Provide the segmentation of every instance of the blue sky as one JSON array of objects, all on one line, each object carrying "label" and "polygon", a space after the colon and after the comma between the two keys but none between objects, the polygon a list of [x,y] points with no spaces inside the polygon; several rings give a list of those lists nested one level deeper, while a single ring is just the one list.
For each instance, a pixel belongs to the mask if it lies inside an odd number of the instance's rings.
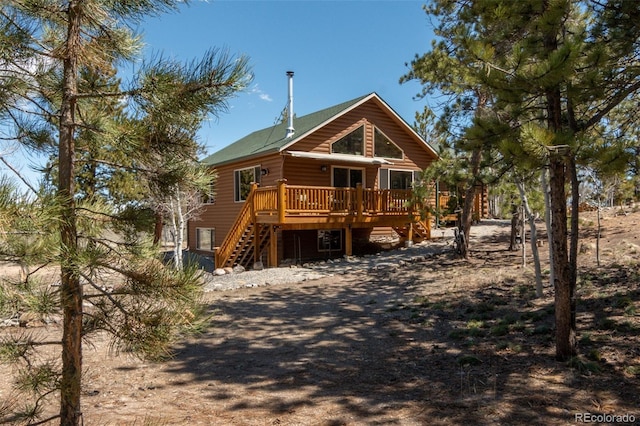
[{"label": "blue sky", "polygon": [[[408,69],[405,64],[415,56],[429,50],[432,37],[432,27],[422,7],[425,1],[401,0],[392,1],[358,0],[265,0],[259,1],[222,0],[218,1],[194,1],[177,12],[146,19],[136,28],[143,36],[146,45],[144,56],[160,55],[188,62],[200,56],[209,48],[227,49],[231,54],[248,56],[255,77],[250,87],[229,102],[229,110],[204,124],[198,136],[208,155],[252,132],[273,125],[287,103],[287,70],[294,70],[294,112],[300,116],[373,92],[377,93],[411,125],[416,111],[422,111],[426,101],[412,100],[421,88],[417,81],[399,85],[399,79]],[[28,172],[29,165],[16,154],[11,159],[35,184],[38,176]],[[7,171],[0,164],[0,173]]]},{"label": "blue sky", "polygon": [[294,112],[300,116],[373,92],[377,93],[411,125],[416,111],[422,110],[424,103],[412,99],[421,89],[417,81],[401,85],[397,81],[407,70],[406,64],[417,54],[429,50],[432,36],[431,27],[422,6],[425,1],[229,1],[195,2],[177,13],[146,20],[142,27],[147,45],[147,54],[162,51],[165,56],[187,60],[202,55],[208,47],[228,49],[230,53],[248,55],[255,79],[249,89],[231,100],[229,111],[205,124],[200,134],[200,142],[206,146],[207,155],[256,130],[271,126],[287,104],[287,70],[294,70]]}]

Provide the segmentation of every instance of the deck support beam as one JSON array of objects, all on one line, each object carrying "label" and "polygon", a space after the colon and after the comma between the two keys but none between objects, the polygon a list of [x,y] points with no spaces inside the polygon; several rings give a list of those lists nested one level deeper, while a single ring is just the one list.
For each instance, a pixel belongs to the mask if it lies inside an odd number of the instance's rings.
[{"label": "deck support beam", "polygon": [[268,261],[269,263],[269,267],[278,267],[278,262],[277,243],[278,245],[276,226],[269,226],[270,237],[269,250],[269,257]]},{"label": "deck support beam", "polygon": [[348,257],[353,255],[353,244],[352,229],[350,225],[345,228],[344,227],[345,233],[345,253]]}]

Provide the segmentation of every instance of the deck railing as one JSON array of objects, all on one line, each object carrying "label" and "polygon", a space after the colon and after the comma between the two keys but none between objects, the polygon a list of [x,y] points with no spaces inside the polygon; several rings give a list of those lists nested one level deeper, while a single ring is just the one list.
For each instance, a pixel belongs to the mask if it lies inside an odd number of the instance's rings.
[{"label": "deck railing", "polygon": [[254,211],[256,215],[277,215],[283,219],[291,215],[352,215],[356,216],[369,215],[405,215],[415,212],[415,208],[410,205],[411,195],[411,190],[378,190],[359,187],[355,188],[346,188],[288,185],[284,182],[279,182],[278,187],[270,187],[254,188]]},{"label": "deck railing", "polygon": [[[251,244],[251,238],[256,239],[258,230],[263,224],[312,223],[322,223],[325,219],[337,222],[341,220],[350,222],[357,221],[381,223],[380,219],[386,220],[385,216],[394,216],[393,223],[402,216],[419,217],[417,209],[410,204],[411,190],[383,190],[367,189],[359,185],[355,188],[320,187],[287,185],[283,179],[274,187],[259,187],[254,183],[234,224],[222,245],[215,250],[215,261],[218,268],[239,252],[238,246],[244,240],[244,244]],[[430,225],[423,224],[428,231]]]}]

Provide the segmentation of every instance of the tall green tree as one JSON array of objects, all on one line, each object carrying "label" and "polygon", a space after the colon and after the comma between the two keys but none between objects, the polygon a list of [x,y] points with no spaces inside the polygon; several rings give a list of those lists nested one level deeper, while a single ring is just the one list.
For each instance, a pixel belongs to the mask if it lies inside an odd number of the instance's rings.
[{"label": "tall green tree", "polygon": [[[440,123],[433,128],[441,143],[441,148],[452,150],[451,160],[455,159],[459,172],[466,170],[465,175],[455,183],[463,186],[463,197],[461,230],[468,235],[472,224],[472,209],[477,186],[480,182],[480,166],[483,153],[487,151],[487,141],[477,132],[470,131],[468,123],[485,113],[489,100],[478,84],[479,80],[473,71],[473,65],[477,59],[463,54],[458,54],[457,46],[461,39],[457,35],[458,23],[450,19],[442,19],[434,31],[441,40],[432,42],[432,50],[422,56],[417,55],[410,63],[410,71],[400,79],[401,84],[410,80],[419,80],[424,86],[418,97],[426,97],[436,93],[446,96],[448,102],[440,118]],[[433,115],[418,115],[415,127],[425,129],[425,120],[433,120]],[[439,5],[424,6],[428,14],[438,14]],[[468,238],[464,238],[461,250],[463,256],[468,257]]]},{"label": "tall green tree", "polygon": [[[521,155],[549,166],[552,219],[552,244],[554,256],[556,324],[556,355],[558,359],[566,359],[576,354],[575,303],[575,286],[577,275],[578,188],[577,161],[584,146],[590,144],[589,131],[609,115],[613,109],[640,89],[640,75],[638,42],[640,33],[640,12],[635,3],[623,0],[545,0],[460,2],[455,0],[435,0],[427,10],[437,21],[454,23],[458,41],[456,55],[476,59],[464,72],[472,72],[480,88],[492,98],[492,107],[503,126],[497,126],[503,139],[522,140]],[[568,245],[566,182],[570,182],[573,205],[571,219],[571,246]],[[529,137],[520,137],[521,132],[526,129]]]},{"label": "tall green tree", "polygon": [[[171,0],[129,1],[80,0],[27,2],[18,0],[3,0],[0,4],[0,58],[3,77],[0,86],[0,114],[14,130],[14,139],[37,152],[55,154],[56,194],[38,193],[40,210],[58,229],[54,263],[60,267],[59,299],[63,320],[61,367],[59,378],[51,381],[60,391],[60,425],[79,425],[82,417],[80,398],[82,370],[82,340],[91,330],[106,329],[116,337],[118,347],[154,354],[160,353],[172,327],[180,323],[179,314],[193,298],[195,278],[192,272],[172,273],[153,260],[157,253],[140,237],[134,216],[96,200],[91,191],[97,188],[91,180],[97,176],[95,169],[88,171],[89,181],[80,180],[79,170],[108,162],[123,156],[129,158],[128,171],[142,170],[157,152],[193,152],[193,143],[180,150],[183,140],[171,139],[185,122],[193,123],[209,114],[223,112],[227,100],[250,80],[246,58],[235,58],[217,50],[208,51],[203,58],[186,65],[159,57],[145,64],[133,80],[131,87],[121,90],[109,82],[113,75],[113,66],[134,60],[140,52],[141,38],[131,30],[143,17],[177,9],[184,2]],[[140,126],[118,125],[116,106],[106,99],[115,99],[126,104],[134,124],[148,117],[157,129],[150,131]],[[100,271],[122,276],[114,289],[106,290],[97,279]],[[104,236],[107,230],[126,236],[125,241],[110,241]],[[107,141],[113,146],[108,158],[96,148]],[[91,312],[85,312],[83,302],[91,304]],[[35,409],[28,416],[38,416]],[[111,187],[111,196],[118,196]]]}]

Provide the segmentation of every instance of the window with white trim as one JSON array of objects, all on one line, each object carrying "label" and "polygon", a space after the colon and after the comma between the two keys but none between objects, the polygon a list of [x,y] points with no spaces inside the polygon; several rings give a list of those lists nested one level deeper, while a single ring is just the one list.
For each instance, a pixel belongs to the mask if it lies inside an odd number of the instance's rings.
[{"label": "window with white trim", "polygon": [[379,171],[379,189],[411,189],[417,173],[419,173],[409,170],[399,170],[380,168]]},{"label": "window with white trim", "polygon": [[249,167],[249,168],[234,170],[234,199],[237,203],[245,200],[250,192],[252,183],[260,183],[260,174],[261,176],[260,166]]},{"label": "window with white trim", "polygon": [[383,133],[377,128],[375,128],[374,133],[374,156],[377,157],[397,159],[403,159],[403,151]]},{"label": "window with white trim", "polygon": [[345,136],[336,141],[331,144],[331,153],[358,155],[364,156],[364,125],[359,127]]},{"label": "window with white trim", "polygon": [[339,167],[332,167],[332,186],[337,187],[350,187],[355,188],[358,183],[363,184],[364,169],[347,168]]},{"label": "window with white trim", "polygon": [[197,250],[206,251],[213,251],[215,242],[215,228],[196,228],[196,246]]}]

